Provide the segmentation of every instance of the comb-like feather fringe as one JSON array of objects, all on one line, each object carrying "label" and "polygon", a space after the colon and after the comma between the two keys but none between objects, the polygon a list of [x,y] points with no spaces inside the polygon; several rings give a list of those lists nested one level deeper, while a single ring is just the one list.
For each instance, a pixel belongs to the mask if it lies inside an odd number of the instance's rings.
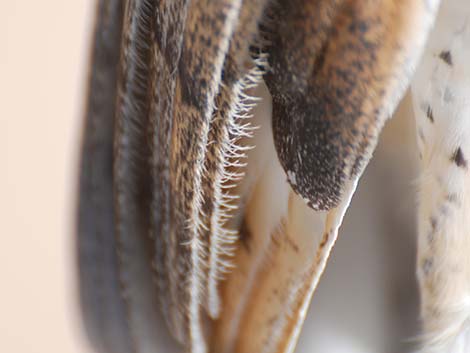
[{"label": "comb-like feather fringe", "polygon": [[220,310],[220,302],[217,284],[232,267],[230,260],[235,249],[234,243],[239,235],[234,231],[227,224],[235,212],[239,199],[234,188],[242,180],[244,173],[246,153],[251,147],[243,145],[240,140],[249,138],[254,127],[251,127],[249,110],[257,104],[257,98],[248,96],[245,92],[256,86],[261,79],[266,63],[265,57],[260,56],[256,59],[252,58],[250,49],[254,47],[259,48],[259,26],[267,1],[251,1],[244,1],[239,16],[238,25],[231,38],[229,50],[224,63],[222,82],[220,84],[220,91],[215,100],[216,109],[210,125],[209,139],[204,166],[204,176],[202,190],[204,197],[204,209],[200,212],[205,223],[203,238],[206,242],[208,257],[205,258],[205,266],[208,273],[205,284],[204,303],[207,313],[213,318],[218,318]]},{"label": "comb-like feather fringe", "polygon": [[187,310],[189,317],[189,344],[192,353],[205,353],[207,350],[203,331],[202,330],[200,306],[203,301],[202,295],[204,291],[205,274],[204,263],[206,257],[204,244],[200,236],[204,227],[200,211],[203,203],[203,198],[201,185],[202,181],[203,168],[209,131],[209,123],[215,108],[214,100],[220,88],[221,73],[226,54],[228,50],[231,36],[236,26],[238,14],[241,6],[241,0],[235,0],[230,3],[230,7],[226,14],[221,32],[222,36],[214,63],[214,69],[212,78],[205,96],[205,107],[204,116],[201,117],[202,123],[200,134],[201,134],[200,146],[197,150],[196,162],[193,176],[193,184],[194,196],[191,202],[189,218],[186,223],[186,229],[189,233],[189,240],[188,244],[190,251],[190,258],[191,264],[190,273],[188,277],[188,287],[190,295]]},{"label": "comb-like feather fringe", "polygon": [[246,165],[239,160],[246,158],[245,151],[250,147],[239,145],[239,140],[243,137],[251,137],[253,128],[250,123],[243,122],[252,117],[249,113],[257,99],[246,94],[245,92],[257,86],[262,79],[263,69],[267,64],[264,56],[255,60],[255,65],[244,78],[235,84],[231,91],[226,92],[226,88],[222,86],[222,92],[229,95],[233,94],[235,98],[231,103],[226,119],[228,120],[227,128],[224,132],[219,151],[219,163],[214,182],[214,208],[210,221],[212,232],[210,246],[210,257],[207,266],[209,270],[208,279],[208,305],[209,315],[215,318],[219,316],[220,308],[220,301],[217,286],[218,281],[224,279],[224,273],[228,272],[233,266],[229,260],[233,256],[234,244],[238,238],[237,232],[226,228],[226,223],[231,217],[230,212],[238,207],[234,201],[238,200],[237,196],[230,194],[229,190],[235,185],[228,183],[237,181],[244,176],[243,172],[237,173],[231,172],[232,168],[242,168]]}]

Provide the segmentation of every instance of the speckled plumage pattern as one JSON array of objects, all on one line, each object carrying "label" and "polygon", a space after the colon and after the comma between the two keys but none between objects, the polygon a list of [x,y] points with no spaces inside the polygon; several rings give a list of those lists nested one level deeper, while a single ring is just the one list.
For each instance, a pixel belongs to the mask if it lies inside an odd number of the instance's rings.
[{"label": "speckled plumage pattern", "polygon": [[470,352],[470,173],[469,164],[470,153],[470,2],[455,0],[449,0],[442,3],[435,27],[432,32],[421,63],[412,84],[421,172],[419,177],[418,246],[417,271],[421,289],[424,352],[449,353]]},{"label": "speckled plumage pattern", "polygon": [[425,35],[431,25],[437,2],[409,1],[370,1],[366,3],[352,0],[317,1],[298,0],[294,1],[280,1],[279,22],[273,35],[272,46],[268,51],[272,69],[267,76],[267,83],[273,98],[273,123],[276,148],[291,185],[314,209],[327,210],[338,205],[341,199],[345,182],[361,174],[375,147],[379,132],[404,92],[425,40]]},{"label": "speckled plumage pattern", "polygon": [[[179,340],[183,340],[184,335],[179,324],[181,320],[177,296],[178,271],[168,271],[169,268],[174,268],[176,262],[178,245],[176,239],[166,236],[171,228],[172,195],[170,185],[170,169],[171,133],[173,126],[174,98],[176,90],[177,65],[182,52],[184,27],[187,15],[188,5],[188,0],[181,1],[161,2],[157,4],[155,11],[155,21],[152,31],[150,73],[150,83],[149,88],[151,97],[149,111],[149,136],[151,147],[151,158],[150,167],[152,175],[152,188],[153,194],[150,215],[150,237],[155,240],[153,263],[162,311],[167,323]],[[169,286],[168,282],[174,284]]]}]

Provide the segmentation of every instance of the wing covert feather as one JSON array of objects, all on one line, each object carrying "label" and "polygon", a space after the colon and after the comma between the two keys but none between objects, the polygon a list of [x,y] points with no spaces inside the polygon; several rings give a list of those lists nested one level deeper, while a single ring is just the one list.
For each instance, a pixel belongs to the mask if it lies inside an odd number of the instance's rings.
[{"label": "wing covert feather", "polygon": [[315,210],[328,210],[339,205],[346,182],[360,175],[372,154],[384,122],[391,114],[404,93],[422,51],[429,30],[433,22],[439,1],[407,0],[375,0],[371,1],[339,0],[314,1],[310,0],[281,0],[275,15],[275,26],[271,26],[271,44],[268,48],[271,70],[265,78],[273,98],[273,127],[276,149],[291,186]]}]

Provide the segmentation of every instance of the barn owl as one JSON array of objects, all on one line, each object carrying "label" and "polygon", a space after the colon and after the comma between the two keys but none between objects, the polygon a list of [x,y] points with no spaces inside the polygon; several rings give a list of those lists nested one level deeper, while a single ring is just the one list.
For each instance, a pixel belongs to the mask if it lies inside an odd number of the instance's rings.
[{"label": "barn owl", "polygon": [[418,273],[421,285],[425,351],[458,353],[470,350],[468,339],[467,281],[469,265],[465,255],[469,187],[465,114],[467,22],[470,6],[460,1],[414,0],[184,0],[164,1],[142,0],[99,0],[82,153],[78,215],[78,247],[81,299],[87,332],[98,353],[156,353],[162,351],[163,341],[177,341],[185,352],[196,353],[293,353],[311,299],[325,267],[353,193],[378,141],[379,132],[412,82],[422,171],[420,182]]}]

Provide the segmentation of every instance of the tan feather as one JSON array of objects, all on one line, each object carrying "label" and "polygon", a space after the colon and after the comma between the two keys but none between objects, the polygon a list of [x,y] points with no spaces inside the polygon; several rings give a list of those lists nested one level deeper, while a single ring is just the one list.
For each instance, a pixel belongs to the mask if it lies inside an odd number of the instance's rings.
[{"label": "tan feather", "polygon": [[[109,0],[121,20],[107,24],[101,9],[98,32],[110,27],[116,37],[106,54],[119,62],[119,75],[104,71],[111,93],[101,103],[104,114],[90,110],[90,121],[102,117],[115,134],[98,138],[88,128],[83,152],[92,154],[92,165],[104,160],[90,152],[90,144],[100,142],[114,146],[112,168],[100,182],[115,185],[113,194],[104,189],[98,196],[106,200],[102,208],[114,208],[115,216],[103,220],[118,241],[105,240],[118,252],[119,265],[107,264],[107,273],[115,287],[119,277],[124,302],[116,298],[117,290],[106,292],[123,313],[116,330],[124,333],[119,347],[102,338],[107,352],[155,352],[161,339],[155,333],[163,316],[173,337],[191,353],[293,352],[310,302],[335,241],[341,223],[359,179],[375,147],[380,130],[402,96],[419,57],[437,9],[437,1],[406,0],[296,0],[292,1],[218,0],[172,1],[126,0],[122,13],[117,10],[120,3]],[[89,233],[97,233],[102,223],[80,213],[80,242]],[[88,194],[82,197],[82,208],[95,207]],[[82,179],[85,183],[92,167],[84,163]],[[94,62],[96,70],[106,70],[99,57]],[[107,44],[97,36],[97,53]],[[98,89],[96,84],[90,91],[91,100]]]}]

